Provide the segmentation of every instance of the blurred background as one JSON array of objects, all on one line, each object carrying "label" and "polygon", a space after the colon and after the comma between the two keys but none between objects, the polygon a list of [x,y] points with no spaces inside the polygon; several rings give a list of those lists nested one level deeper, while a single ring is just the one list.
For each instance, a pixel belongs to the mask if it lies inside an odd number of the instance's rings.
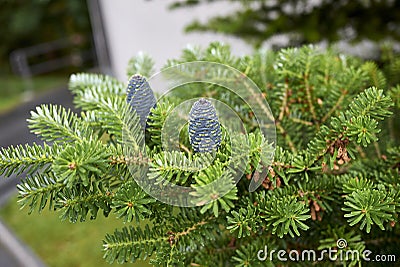
[{"label": "blurred background", "polygon": [[[250,53],[255,49],[272,49],[314,43],[323,47],[334,46],[340,51],[371,59],[382,65],[396,57],[400,49],[400,0],[354,0],[350,1],[318,0],[224,0],[218,1],[204,0],[39,0],[0,0],[0,147],[28,143],[39,142],[28,130],[26,122],[31,110],[41,103],[56,103],[73,109],[72,97],[66,88],[70,74],[77,72],[94,72],[112,75],[123,81],[128,79],[125,69],[130,58],[143,51],[152,56],[158,71],[168,59],[179,56],[182,49],[189,45],[206,47],[211,41],[221,41],[230,45],[234,54],[241,55]],[[106,233],[121,227],[122,222],[111,219],[104,219],[73,225],[67,222],[60,222],[57,214],[47,212],[41,216],[28,216],[26,210],[19,212],[14,188],[19,178],[4,179],[0,178],[0,267],[29,266],[109,266],[103,261],[100,241]],[[144,262],[136,266],[147,266]]]}]

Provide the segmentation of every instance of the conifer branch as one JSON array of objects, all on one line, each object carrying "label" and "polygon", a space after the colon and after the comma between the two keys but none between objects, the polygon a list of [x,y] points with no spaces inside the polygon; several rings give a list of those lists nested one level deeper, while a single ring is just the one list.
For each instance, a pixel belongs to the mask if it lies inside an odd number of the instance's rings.
[{"label": "conifer branch", "polygon": [[[69,86],[74,95],[74,104],[84,111],[79,115],[56,105],[41,105],[33,112],[29,124],[32,132],[53,144],[19,146],[0,149],[0,175],[27,175],[18,186],[20,204],[31,212],[47,208],[59,211],[62,219],[74,222],[97,218],[100,213],[107,217],[112,214],[131,225],[106,236],[103,242],[104,258],[109,262],[125,263],[143,259],[157,266],[261,265],[256,253],[267,244],[268,250],[285,248],[298,250],[336,248],[339,237],[348,240],[348,248],[361,252],[368,246],[377,245],[399,251],[390,242],[399,239],[400,190],[399,95],[398,77],[392,72],[373,63],[308,46],[286,49],[275,52],[259,52],[243,57],[233,56],[226,45],[213,43],[206,49],[191,47],[184,50],[180,58],[168,61],[166,67],[185,62],[201,61],[225,63],[241,71],[246,75],[223,75],[213,68],[196,70],[184,64],[175,69],[179,75],[191,78],[205,77],[216,83],[242,84],[247,103],[217,85],[196,83],[165,96],[154,106],[152,96],[149,103],[142,103],[137,99],[129,105],[126,84],[104,75],[92,74],[78,74],[71,76]],[[184,100],[205,97],[218,99],[233,108],[244,124],[245,133],[231,133],[225,125],[213,122],[213,127],[221,126],[220,131],[208,136],[208,141],[216,141],[213,152],[197,151],[193,146],[204,140],[210,129],[198,121],[192,129],[196,140],[191,142],[187,125],[178,130],[177,150],[166,151],[163,142],[164,127],[175,108]],[[168,182],[187,187],[194,208],[173,207],[156,200],[136,181],[138,175],[163,189],[163,184]],[[271,118],[276,115],[275,125],[278,136],[276,144],[260,131],[250,105],[267,100],[271,111],[263,110]],[[153,72],[153,60],[145,54],[130,60],[128,73],[142,72],[132,81],[132,89],[144,81],[142,76]],[[249,182],[263,178],[262,187],[253,193],[248,191]],[[148,118],[141,107],[152,107]],[[251,78],[262,91],[256,93],[254,84],[246,79]],[[357,260],[345,262],[351,265],[357,264]],[[147,225],[139,228],[137,222],[142,222]]]},{"label": "conifer branch", "polygon": [[321,124],[325,123],[328,119],[329,118],[331,117],[334,112],[338,110],[338,109],[341,105],[345,98],[348,92],[346,91],[348,90],[343,89],[342,91],[341,89],[341,94],[337,101],[332,107],[324,116],[321,120]]},{"label": "conifer branch", "polygon": [[31,174],[41,169],[46,170],[54,160],[57,154],[60,152],[61,148],[57,145],[50,146],[45,143],[42,147],[35,144],[31,145],[19,145],[15,147],[11,146],[8,148],[0,148],[0,175],[4,175],[8,177],[13,174],[18,175],[22,174],[23,172],[27,172],[27,174]]},{"label": "conifer branch", "polygon": [[73,94],[78,95],[94,88],[98,89],[102,92],[108,94],[114,94],[121,95],[125,93],[125,85],[121,82],[112,77],[106,75],[89,73],[78,73],[70,76],[68,87]]},{"label": "conifer branch", "polygon": [[46,174],[36,174],[29,176],[19,184],[17,186],[19,193],[19,198],[18,202],[20,203],[22,208],[29,205],[29,213],[31,213],[37,208],[39,212],[44,209],[47,204],[48,204],[50,210],[54,208],[54,200],[60,190],[65,187],[65,184],[57,183],[54,177],[51,173]]},{"label": "conifer branch", "polygon": [[31,118],[27,120],[29,124],[28,127],[30,128],[31,132],[39,136],[44,140],[49,142],[54,141],[78,141],[90,138],[91,132],[81,119],[77,117],[77,115],[61,106],[49,105],[41,105],[35,109],[37,110],[31,112]]}]

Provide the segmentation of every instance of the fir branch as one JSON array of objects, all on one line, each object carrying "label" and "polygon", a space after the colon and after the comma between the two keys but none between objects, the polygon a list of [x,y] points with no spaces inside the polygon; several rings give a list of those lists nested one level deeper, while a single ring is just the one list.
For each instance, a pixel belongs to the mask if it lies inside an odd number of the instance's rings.
[{"label": "fir branch", "polygon": [[45,143],[41,146],[35,144],[31,145],[19,145],[15,147],[11,146],[8,148],[0,148],[0,175],[4,175],[8,177],[12,175],[12,174],[19,175],[25,172],[29,175],[39,170],[46,171],[54,160],[56,155],[60,153],[61,147],[55,144],[51,147]]},{"label": "fir branch", "polygon": [[346,196],[345,207],[342,208],[342,210],[347,212],[344,216],[345,218],[349,218],[348,220],[350,227],[361,222],[360,229],[363,230],[365,226],[368,234],[371,230],[371,226],[375,224],[378,225],[381,230],[385,230],[383,223],[393,220],[393,214],[395,211],[394,199],[381,190],[362,189],[364,190],[353,191],[350,195]]},{"label": "fir branch", "polygon": [[[399,248],[391,246],[390,241],[399,239],[398,221],[400,209],[400,150],[397,143],[399,94],[394,69],[390,79],[385,81],[382,70],[372,63],[363,63],[356,58],[340,55],[333,51],[323,51],[311,46],[268,53],[260,51],[244,57],[235,57],[226,45],[214,43],[204,50],[190,47],[183,51],[182,57],[168,62],[166,66],[198,60],[220,62],[242,71],[245,75],[228,75],[221,77],[218,69],[195,70],[181,65],[178,75],[192,78],[204,77],[215,83],[222,82],[236,86],[244,81],[243,88],[247,103],[219,86],[195,84],[167,95],[151,110],[146,129],[140,127],[139,118],[126,102],[126,85],[110,77],[96,74],[78,74],[71,77],[69,86],[75,97],[74,103],[83,110],[80,116],[59,106],[43,105],[33,112],[29,123],[32,131],[47,140],[55,143],[51,146],[27,145],[0,149],[0,174],[29,174],[18,186],[22,206],[41,212],[45,207],[60,211],[61,218],[73,222],[96,218],[101,211],[106,217],[112,212],[125,222],[147,220],[149,225],[144,228],[131,225],[104,237],[104,256],[107,261],[122,263],[150,259],[150,263],[160,266],[263,265],[257,258],[257,253],[267,243],[268,249],[277,248],[276,243],[288,249],[334,248],[338,238],[346,238],[349,248],[362,251],[367,244],[397,253]],[[162,129],[175,106],[184,100],[206,95],[218,99],[234,109],[244,123],[247,134],[231,134],[223,126],[221,142],[215,153],[193,153],[186,127],[179,130],[179,150],[166,152],[162,145]],[[141,175],[148,169],[146,178],[158,185],[162,191],[165,180],[186,186],[193,192],[199,208],[177,208],[156,201],[132,180],[132,175]],[[251,105],[267,99],[272,111],[268,116],[276,115],[277,145],[275,152],[272,145],[258,130]],[[261,174],[268,174],[262,182],[263,189],[249,193],[247,178],[234,185],[232,173],[248,178],[261,179]],[[151,72],[152,61],[148,56],[131,60],[130,72]],[[251,90],[255,84],[247,82],[247,75],[263,90],[261,95]],[[312,237],[321,235],[321,243]],[[355,261],[346,261],[347,265],[355,265]],[[365,89],[371,83],[380,88],[373,87]],[[387,123],[379,123],[388,117]]]},{"label": "fir branch", "polygon": [[107,234],[103,242],[103,246],[105,253],[103,257],[107,262],[111,264],[115,262],[122,263],[131,262],[135,262],[137,258],[145,259],[153,254],[154,251],[168,245],[168,236],[161,232],[160,228],[155,227],[151,229],[147,224],[144,229],[138,228],[131,226],[128,228],[122,228],[122,230],[115,230],[114,235]]},{"label": "fir branch", "polygon": [[19,198],[21,198],[17,201],[21,204],[21,208],[28,206],[30,207],[29,214],[33,212],[36,208],[39,212],[43,210],[46,206],[48,204],[50,210],[54,208],[54,201],[58,193],[65,185],[61,183],[57,183],[55,177],[51,172],[46,174],[36,174],[29,176],[25,179],[19,184],[17,186],[19,193]]},{"label": "fir branch", "polygon": [[231,216],[227,215],[227,225],[226,229],[230,230],[231,233],[235,233],[238,238],[249,236],[255,233],[258,229],[259,225],[262,225],[262,221],[259,216],[259,212],[251,204],[246,208],[240,208],[238,211],[234,210],[231,212]]},{"label": "fir branch", "polygon": [[386,88],[387,86],[387,82],[385,77],[382,71],[380,70],[379,69],[376,63],[371,61],[367,61],[362,65],[362,69],[367,73],[371,81],[373,86],[379,88]]},{"label": "fir branch", "polygon": [[72,223],[76,223],[79,218],[81,222],[86,221],[86,217],[90,212],[90,219],[96,219],[99,209],[103,209],[103,214],[107,216],[111,212],[111,207],[110,207],[113,195],[107,188],[102,188],[101,186],[94,184],[92,189],[78,185],[74,187],[67,188],[66,186],[63,190],[58,193],[58,200],[54,208],[61,210],[60,220],[68,220]]},{"label": "fir branch", "polygon": [[52,168],[57,178],[57,181],[65,183],[69,188],[78,183],[81,183],[86,186],[89,185],[93,177],[99,177],[103,175],[107,172],[110,155],[110,151],[104,147],[104,145],[98,141],[91,140],[89,141],[80,142],[73,144],[68,144],[63,150],[54,160]]},{"label": "fir branch", "polygon": [[307,126],[313,126],[314,124],[314,123],[309,121],[303,120],[298,118],[290,117],[290,120],[294,121],[292,122],[303,124]]},{"label": "fir branch", "polygon": [[198,209],[194,208],[180,208],[179,212],[177,216],[173,216],[174,223],[167,225],[167,227],[169,234],[169,246],[176,246],[180,251],[185,252],[185,251],[192,252],[196,251],[197,249],[201,248],[201,243],[209,242],[215,240],[215,232],[220,231],[218,218],[208,215],[202,216]]},{"label": "fir branch", "polygon": [[155,63],[151,56],[143,52],[138,52],[140,53],[136,56],[135,56],[129,60],[126,72],[128,77],[132,77],[131,76],[136,74],[140,74],[146,77],[151,77],[154,73],[154,65]]},{"label": "fir branch", "polygon": [[306,231],[310,227],[302,222],[308,219],[312,216],[305,213],[309,213],[309,208],[304,205],[303,203],[299,203],[295,198],[285,197],[286,198],[276,199],[272,198],[269,203],[259,209],[264,213],[262,216],[267,223],[267,226],[271,228],[273,234],[277,234],[281,238],[285,235],[289,233],[293,238],[295,234],[300,237],[299,229]]},{"label": "fir branch", "polygon": [[[191,186],[195,189],[195,192],[189,193],[197,198],[193,202],[198,206],[203,206],[200,212],[204,214],[207,210],[212,209],[214,216],[218,217],[220,207],[227,212],[234,207],[233,201],[238,199],[237,194],[237,189],[234,183],[232,175],[229,171],[223,169],[223,165],[218,160],[209,167],[199,172],[195,177],[195,181],[196,183]],[[211,198],[213,201],[206,203]]]},{"label": "fir branch", "polygon": [[149,163],[148,179],[155,179],[157,183],[164,181],[172,181],[183,184],[187,181],[192,174],[198,172],[206,166],[208,166],[212,159],[212,153],[203,153],[197,154],[193,157],[187,157],[184,153],[175,151],[169,152],[168,151],[154,154],[153,161]]},{"label": "fir branch", "polygon": [[134,262],[138,259],[145,259],[157,251],[156,256],[152,261],[159,264],[165,263],[165,259],[172,259],[172,265],[176,261],[181,261],[182,258],[174,259],[174,255],[177,251],[184,252],[188,246],[191,250],[195,249],[193,239],[203,240],[205,232],[201,229],[207,229],[209,224],[213,219],[205,219],[200,221],[196,221],[193,215],[184,212],[178,217],[174,217],[176,223],[170,231],[164,232],[169,226],[154,227],[150,228],[148,224],[143,229],[130,226],[129,229],[125,227],[121,230],[116,230],[113,235],[107,234],[103,242],[104,251],[105,251],[104,257],[108,263],[112,263],[116,261],[119,263]]},{"label": "fir branch", "polygon": [[276,124],[275,124],[277,128],[284,138],[292,152],[295,153],[297,152],[296,146],[294,144],[289,134],[283,127],[280,122],[276,122]]},{"label": "fir branch", "polygon": [[134,157],[130,156],[130,157],[122,155],[115,155],[111,156],[109,160],[111,165],[120,165],[124,166],[135,165],[146,165],[154,159],[150,158],[146,158],[141,154],[137,155],[139,156]]},{"label": "fir branch", "polygon": [[[393,104],[390,98],[383,95],[383,91],[372,87],[359,94],[349,106],[349,109],[345,112],[343,112],[337,117],[332,118],[331,123],[331,129],[325,126],[321,127],[320,133],[315,138],[309,142],[306,152],[316,156],[312,162],[313,164],[323,157],[328,152],[332,155],[339,155],[334,151],[340,148],[342,152],[347,147],[348,139],[356,141],[359,145],[361,143],[365,146],[376,139],[375,134],[380,131],[376,129],[377,123],[375,119],[381,120],[393,113],[388,110]],[[346,153],[341,155],[347,157]]]},{"label": "fir branch", "polygon": [[28,126],[32,133],[41,137],[47,142],[56,141],[79,141],[83,139],[87,139],[91,137],[91,131],[88,127],[77,115],[61,106],[51,105],[41,105],[36,108],[36,111],[31,111],[31,118],[27,120],[28,122]]},{"label": "fir branch", "polygon": [[[392,98],[394,102],[396,107],[399,109],[400,109],[400,85],[396,85],[396,86],[391,88],[389,92],[390,97]],[[400,63],[400,60],[399,61]]]},{"label": "fir branch", "polygon": [[284,117],[285,113],[286,115],[288,111],[288,100],[289,88],[289,84],[288,80],[285,80],[284,87],[284,93],[282,101],[282,103],[280,106],[279,111],[280,109],[279,115],[277,119],[277,121],[282,121]]},{"label": "fir branch", "polygon": [[89,73],[77,73],[70,76],[68,87],[69,87],[70,91],[76,95],[78,95],[88,90],[95,88],[104,93],[121,95],[125,93],[125,85],[121,82],[117,81],[116,79],[106,75]]},{"label": "fir branch", "polygon": [[390,97],[383,94],[383,90],[379,89],[375,87],[371,87],[360,93],[352,102],[349,106],[348,114],[352,116],[369,116],[375,119],[380,120],[384,119],[384,118],[389,116],[393,113],[388,109],[394,105]]},{"label": "fir branch", "polygon": [[343,102],[345,98],[348,93],[349,92],[345,89],[343,89],[342,91],[341,89],[341,94],[337,101],[336,102],[332,107],[324,116],[321,120],[321,124],[325,123],[330,117],[331,119],[332,114],[340,107]]},{"label": "fir branch", "polygon": [[162,137],[162,129],[167,118],[175,107],[175,105],[167,100],[167,101],[158,102],[158,103],[156,107],[151,109],[148,119],[148,126],[147,130],[151,135],[151,141],[153,146],[157,146],[161,145]]},{"label": "fir branch", "polygon": [[90,90],[81,95],[79,101],[79,106],[86,110],[94,112],[94,117],[91,119],[100,123],[102,129],[106,130],[111,135],[119,142],[122,142],[124,137],[127,142],[131,142],[132,146],[139,146],[143,142],[144,134],[143,130],[137,122],[139,118],[129,105],[125,100],[124,97],[112,95],[114,96],[105,97],[102,93],[95,90]]},{"label": "fir branch", "polygon": [[312,116],[313,121],[316,125],[318,130],[319,126],[319,122],[315,111],[314,104],[315,101],[312,98],[311,86],[309,82],[309,67],[310,67],[308,62],[306,65],[306,70],[304,74],[304,79],[306,95],[310,112]]},{"label": "fir branch", "polygon": [[118,215],[118,218],[123,218],[125,222],[131,222],[135,218],[137,222],[145,218],[149,218],[152,214],[149,204],[156,202],[156,200],[150,197],[133,181],[129,181],[121,186],[115,194],[113,198],[112,205],[111,207],[115,209],[115,211]]}]

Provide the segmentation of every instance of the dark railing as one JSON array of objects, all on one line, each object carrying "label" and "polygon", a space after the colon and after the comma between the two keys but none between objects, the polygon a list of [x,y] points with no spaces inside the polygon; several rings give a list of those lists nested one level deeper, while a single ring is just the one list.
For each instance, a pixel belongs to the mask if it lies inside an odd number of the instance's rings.
[{"label": "dark railing", "polygon": [[[86,62],[96,59],[95,51],[93,49],[83,50],[80,47],[84,41],[83,37],[79,35],[74,35],[74,36],[32,46],[15,50],[10,55],[10,62],[13,72],[25,80],[26,91],[33,89],[32,76],[48,73],[68,67],[77,67],[81,66]],[[60,54],[60,56],[53,56],[56,54]],[[63,52],[64,50],[69,52]]]}]

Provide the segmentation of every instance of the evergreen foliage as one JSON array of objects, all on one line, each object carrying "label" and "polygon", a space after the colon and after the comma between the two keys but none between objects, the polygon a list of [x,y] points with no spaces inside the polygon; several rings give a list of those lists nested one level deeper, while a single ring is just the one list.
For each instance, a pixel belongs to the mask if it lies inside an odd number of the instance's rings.
[{"label": "evergreen foliage", "polygon": [[[259,51],[254,54],[238,58],[232,55],[228,47],[219,43],[213,43],[205,50],[192,47],[185,49],[180,58],[169,61],[165,67],[196,60],[225,63],[241,71],[256,83],[269,103],[275,119],[277,136],[274,160],[268,168],[268,174],[258,191],[250,193],[248,187],[253,174],[260,173],[267,153],[271,153],[270,143],[254,127],[251,109],[216,85],[193,84],[190,90],[182,91],[164,98],[151,110],[146,128],[146,154],[129,157],[124,154],[123,138],[139,146],[143,143],[140,119],[126,100],[126,86],[110,77],[96,74],[76,74],[71,76],[69,86],[75,97],[74,102],[81,110],[79,115],[56,105],[43,105],[33,111],[29,124],[30,130],[46,142],[43,146],[31,145],[4,148],[0,149],[0,173],[9,176],[13,174],[24,175],[25,179],[18,185],[21,205],[28,207],[30,212],[42,210],[47,207],[60,213],[60,218],[74,222],[97,218],[100,211],[105,216],[115,216],[123,220],[128,226],[107,235],[103,241],[104,257],[107,262],[133,262],[138,259],[149,259],[155,266],[261,266],[310,263],[270,261],[261,262],[256,254],[267,245],[269,249],[297,250],[337,248],[337,239],[344,238],[347,242],[346,251],[352,249],[360,251],[367,248],[376,253],[392,253],[400,257],[400,228],[399,223],[400,201],[400,115],[399,86],[386,70],[391,67],[378,68],[376,64],[310,46],[284,49],[278,52]],[[228,136],[221,127],[221,140],[218,150],[211,153],[196,153],[190,145],[188,128],[182,129],[180,151],[163,151],[161,144],[161,129],[168,116],[180,100],[197,97],[209,98],[211,93],[212,97],[224,102],[235,110],[246,125],[249,141],[245,142],[238,136]],[[148,179],[158,182],[165,180],[194,188],[198,206],[193,208],[170,206],[152,198],[135,181],[127,168],[132,166],[148,166]],[[229,171],[224,173],[225,179],[206,190],[200,186],[211,184],[229,165],[230,160],[238,164],[244,162],[243,178],[231,189],[234,182]],[[152,70],[151,59],[144,54],[130,61],[128,74]],[[216,200],[203,206],[205,197],[221,191],[227,194],[214,196]],[[236,154],[231,150],[234,146],[251,151],[248,155]],[[312,264],[326,266],[340,263],[326,259]],[[355,260],[346,262],[351,267],[361,262]],[[188,75],[196,75],[189,69],[180,69]],[[143,229],[138,225],[141,220],[148,223]],[[126,113],[133,113],[130,121],[125,118]]]},{"label": "evergreen foliage", "polygon": [[[82,53],[89,49],[93,49],[91,38],[92,31],[90,22],[88,6],[86,2],[78,0],[43,0],[21,1],[0,0],[0,23],[5,26],[0,29],[0,34],[8,37],[3,39],[0,45],[0,74],[10,74],[9,57],[10,53],[17,48],[24,48],[43,43],[51,42],[62,38],[71,37],[73,47],[67,47],[62,50],[47,54],[47,60],[51,59],[53,60],[61,56],[68,56],[78,51]],[[41,63],[44,59],[37,57],[32,57],[29,63]],[[78,68],[69,67],[70,71],[76,71]],[[96,64],[92,61],[89,66]]]},{"label": "evergreen foliage", "polygon": [[[341,1],[329,0],[319,1],[297,0],[278,0],[274,1],[268,0],[231,0],[226,2],[234,6],[233,11],[220,15],[214,16],[205,21],[194,20],[185,27],[186,32],[201,31],[212,31],[235,36],[243,39],[258,47],[264,42],[279,34],[283,34],[288,37],[290,45],[298,45],[323,41],[332,43],[342,40],[357,42],[364,40],[371,40],[376,42],[385,41],[400,41],[400,34],[395,25],[399,25],[400,17],[398,11],[400,7],[400,2],[388,0],[377,1],[363,0]],[[196,6],[213,4],[213,0],[179,0],[170,5],[171,9],[184,8],[189,9]]]}]

